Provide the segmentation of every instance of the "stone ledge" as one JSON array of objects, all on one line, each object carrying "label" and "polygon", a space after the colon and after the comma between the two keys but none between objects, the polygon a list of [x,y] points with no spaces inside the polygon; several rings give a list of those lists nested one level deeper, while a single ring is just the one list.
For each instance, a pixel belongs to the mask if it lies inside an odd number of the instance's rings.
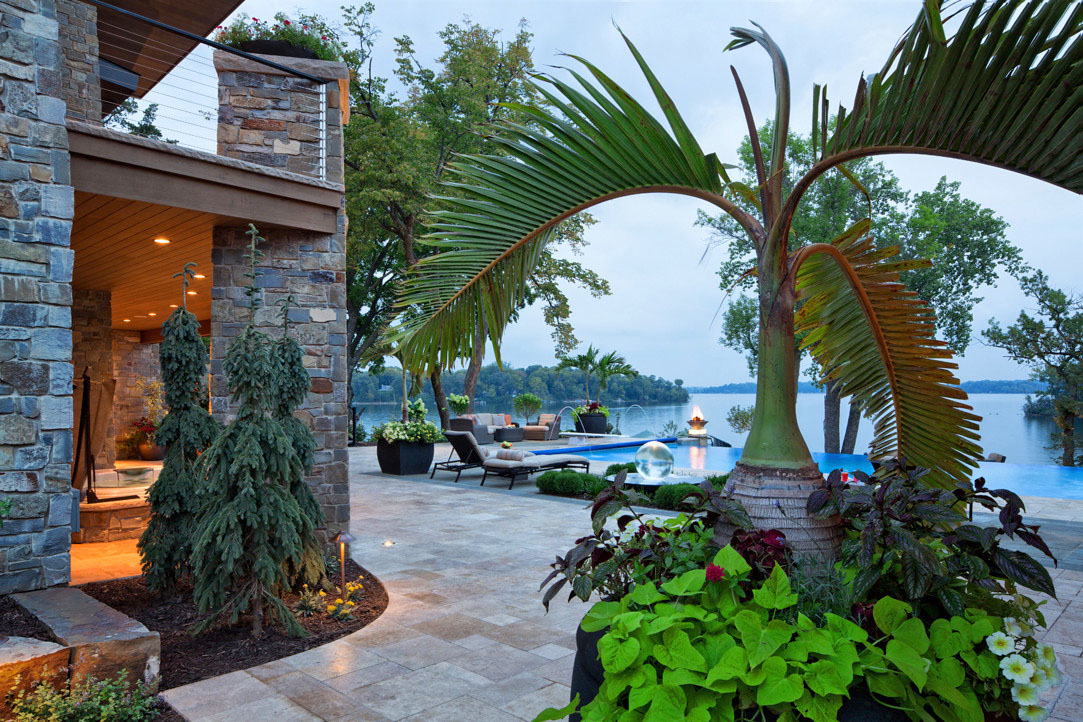
[{"label": "stone ledge", "polygon": [[80,531],[72,533],[72,543],[108,542],[139,537],[148,524],[150,516],[150,502],[141,495],[137,498],[112,501],[105,501],[89,504],[84,502],[79,506],[80,522]]},{"label": "stone ledge", "polygon": [[67,667],[69,660],[69,648],[53,642],[23,637],[0,637],[0,693],[0,717],[7,720],[11,710],[5,699],[6,694],[29,690],[34,683],[51,675],[58,675],[53,684],[58,687],[67,687]]},{"label": "stone ledge", "polygon": [[79,589],[59,587],[40,591],[18,594],[12,597],[20,607],[37,617],[60,643],[70,647],[70,678],[73,685],[90,676],[100,679],[116,677],[123,669],[132,684],[141,680],[156,690],[159,675],[160,659],[160,636],[140,623],[90,597]]}]

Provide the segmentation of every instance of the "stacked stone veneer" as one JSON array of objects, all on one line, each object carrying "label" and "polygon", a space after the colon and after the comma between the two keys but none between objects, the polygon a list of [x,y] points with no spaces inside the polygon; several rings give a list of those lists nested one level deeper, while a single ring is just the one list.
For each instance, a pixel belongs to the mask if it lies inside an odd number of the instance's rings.
[{"label": "stacked stone veneer", "polygon": [[0,0],[0,495],[11,501],[11,510],[0,531],[0,594],[66,583],[70,577],[70,465],[72,453],[72,390],[71,281],[73,253],[69,247],[73,202],[65,120],[65,103],[60,98],[61,56],[55,0]]},{"label": "stacked stone veneer", "polygon": [[[72,316],[72,340],[73,344],[72,363],[74,374],[81,378],[84,370],[88,371],[91,380],[100,382],[113,377],[113,357],[111,319],[111,294],[107,291],[99,291],[75,289],[73,293]],[[105,439],[101,452],[95,456],[95,469],[112,469],[115,462],[115,432],[111,418],[102,420],[107,425]]]},{"label": "stacked stone veneer", "polygon": [[[226,422],[231,414],[227,380],[222,365],[230,343],[250,320],[271,335],[281,335],[281,323],[274,302],[291,294],[300,307],[291,309],[292,330],[305,350],[304,363],[312,378],[311,390],[298,416],[311,427],[317,442],[314,470],[308,481],[326,513],[326,536],[347,527],[349,518],[346,382],[346,356],[345,211],[340,209],[336,234],[262,228],[264,257],[256,283],[261,290],[263,306],[251,320],[244,253],[248,241],[243,228],[215,228],[212,255],[213,263],[211,369],[211,403],[213,415]],[[219,76],[219,154],[320,178],[320,152],[324,153],[322,179],[343,182],[342,125],[346,119],[343,98],[348,71],[342,63],[279,57],[269,59],[331,81],[321,90],[310,82],[254,62],[218,51],[214,59]]]},{"label": "stacked stone veneer", "polygon": [[332,79],[331,83],[319,84],[222,51],[215,51],[214,60],[219,80],[218,154],[339,183],[343,182],[342,138],[343,114],[343,85],[338,81],[349,77],[345,64],[274,56],[265,56],[281,64],[304,71],[315,77]]},{"label": "stacked stone veneer", "polygon": [[97,10],[95,6],[76,0],[56,0],[56,11],[59,22],[59,42],[63,57],[60,96],[67,102],[67,115],[87,122],[100,123],[102,114],[99,68],[99,51],[97,29]]},{"label": "stacked stone veneer", "polygon": [[[274,337],[283,333],[276,301],[290,294],[301,307],[290,309],[291,331],[304,348],[304,364],[312,378],[311,390],[302,409],[296,414],[311,427],[317,442],[314,470],[308,481],[325,512],[331,534],[345,527],[349,517],[346,388],[346,329],[344,255],[344,218],[341,232],[332,236],[296,231],[266,231],[267,242],[261,246],[265,256],[255,284],[261,289],[262,307],[258,309],[253,323]],[[223,361],[229,345],[250,320],[250,301],[244,292],[248,268],[244,261],[247,238],[241,229],[215,228],[213,242],[214,284],[212,292],[211,397],[213,415],[225,423],[231,416],[228,381],[223,371]]]},{"label": "stacked stone veneer", "polygon": [[142,343],[140,332],[134,331],[113,330],[112,335],[112,372],[117,382],[114,396],[112,422],[117,437],[121,437],[131,431],[136,421],[147,414],[143,396],[136,387],[136,382],[140,379],[161,379],[158,343]]}]

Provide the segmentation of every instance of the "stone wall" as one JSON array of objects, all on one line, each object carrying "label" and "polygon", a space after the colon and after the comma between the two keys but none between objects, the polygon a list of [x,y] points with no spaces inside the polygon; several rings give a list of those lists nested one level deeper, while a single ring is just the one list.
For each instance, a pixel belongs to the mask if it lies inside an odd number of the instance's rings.
[{"label": "stone wall", "polygon": [[74,255],[69,246],[74,203],[66,129],[64,125],[65,105],[59,98],[61,56],[54,0],[0,0],[0,494],[11,501],[11,510],[0,531],[0,594],[67,583],[70,577],[70,465],[72,454],[72,391],[71,278]]},{"label": "stone wall", "polygon": [[95,6],[76,0],[56,0],[56,11],[59,22],[59,43],[63,56],[60,97],[67,102],[67,115],[87,122],[100,123],[102,113],[99,68],[99,50],[97,28],[97,10]]},{"label": "stone wall", "polygon": [[[72,316],[72,359],[73,373],[80,377],[87,369],[93,382],[114,378],[113,362],[111,292],[75,289],[73,293]],[[112,417],[104,420],[107,425],[105,442],[101,453],[95,457],[95,469],[112,469],[115,461],[115,431]]]},{"label": "stone wall", "polygon": [[[292,332],[305,350],[304,363],[312,378],[311,390],[302,410],[296,414],[312,428],[317,442],[314,473],[308,479],[328,518],[329,535],[345,527],[349,518],[346,391],[345,216],[340,214],[340,233],[330,236],[307,232],[265,229],[266,243],[261,247],[265,255],[257,280],[265,305],[256,313],[255,324],[271,335],[281,335],[281,323],[273,303],[291,293],[301,308],[291,309]],[[212,295],[211,404],[214,415],[225,423],[231,414],[226,377],[223,372],[223,359],[233,338],[245,327],[250,317],[250,302],[244,291],[247,270],[243,256],[247,240],[242,229],[219,227],[214,230],[212,257],[214,270]]]},{"label": "stone wall", "polygon": [[112,372],[117,382],[113,408],[113,425],[116,430],[118,438],[130,432],[135,421],[147,414],[143,397],[136,387],[136,381],[140,379],[160,379],[161,375],[157,343],[143,343],[139,332],[115,330],[112,337],[113,357],[113,367]]},{"label": "stone wall", "polygon": [[219,80],[218,154],[339,183],[343,183],[342,130],[345,119],[343,115],[343,83],[337,80],[348,78],[348,72],[342,63],[271,56],[266,56],[271,60],[303,71],[315,77],[333,79],[331,83],[319,84],[222,51],[215,51],[214,60]]}]

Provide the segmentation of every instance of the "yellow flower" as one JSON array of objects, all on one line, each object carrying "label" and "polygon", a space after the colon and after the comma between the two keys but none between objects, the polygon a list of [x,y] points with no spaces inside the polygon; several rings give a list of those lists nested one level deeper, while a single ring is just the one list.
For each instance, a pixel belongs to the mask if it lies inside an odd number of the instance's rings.
[{"label": "yellow flower", "polygon": [[326,596],[326,592],[322,590],[319,593],[320,596]]},{"label": "yellow flower", "polygon": [[340,604],[344,601],[340,598],[336,598],[335,602],[336,604]]}]

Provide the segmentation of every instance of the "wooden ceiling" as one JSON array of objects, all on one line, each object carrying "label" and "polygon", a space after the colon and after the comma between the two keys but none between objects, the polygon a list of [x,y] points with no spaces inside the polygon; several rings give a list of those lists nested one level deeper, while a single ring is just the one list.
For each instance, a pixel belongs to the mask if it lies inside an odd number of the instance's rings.
[{"label": "wooden ceiling", "polygon": [[[75,252],[72,286],[77,289],[110,291],[112,295],[112,326],[117,329],[157,330],[172,311],[169,304],[181,304],[181,280],[172,278],[189,260],[198,263],[196,271],[207,277],[195,280],[191,288],[197,294],[188,296],[188,308],[201,320],[210,319],[212,274],[211,251],[213,226],[237,221],[226,216],[77,191],[71,246]],[[154,238],[169,238],[169,245],[154,244]]]}]

